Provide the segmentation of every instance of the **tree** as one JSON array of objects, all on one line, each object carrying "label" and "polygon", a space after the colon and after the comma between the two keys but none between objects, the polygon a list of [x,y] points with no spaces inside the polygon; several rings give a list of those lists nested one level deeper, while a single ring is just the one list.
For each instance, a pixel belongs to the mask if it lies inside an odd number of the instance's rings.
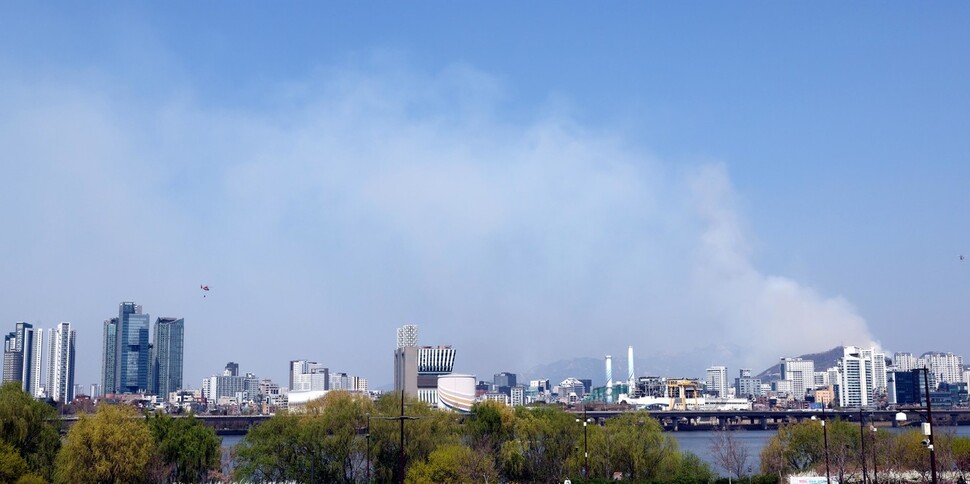
[{"label": "tree", "polygon": [[707,463],[702,460],[696,455],[690,452],[683,452],[681,455],[680,464],[671,482],[675,484],[691,484],[705,482],[713,482],[717,476]]},{"label": "tree", "polygon": [[55,482],[99,483],[106,482],[144,482],[148,477],[149,465],[155,451],[155,443],[144,419],[139,416],[132,407],[102,404],[95,415],[83,414],[67,434],[66,441],[56,459]]},{"label": "tree", "polygon": [[0,387],[0,441],[9,444],[23,458],[29,470],[46,479],[51,479],[54,461],[60,446],[59,421],[55,410],[22,391],[20,382],[9,382]]},{"label": "tree", "polygon": [[[412,419],[404,422],[404,431],[405,477],[407,473],[407,467],[428,459],[430,455],[438,446],[460,442],[460,432],[457,414],[435,410],[418,399],[407,397],[405,401],[405,414]],[[383,396],[375,402],[371,420],[371,433],[373,445],[373,480],[380,482],[391,482],[399,480],[398,461],[400,454],[401,422],[393,420],[381,420],[382,417],[394,418],[399,416],[401,411],[401,393],[390,393]]]},{"label": "tree", "polygon": [[712,455],[716,463],[724,469],[731,476],[739,480],[744,476],[748,466],[748,461],[750,454],[749,450],[735,435],[733,431],[716,431],[710,447]]},{"label": "tree", "polygon": [[557,408],[549,407],[540,407],[530,408],[518,407],[515,411],[515,420],[513,437],[504,443],[499,451],[499,464],[506,479],[514,481],[535,482],[558,482],[566,473],[566,465],[574,455],[576,442],[580,429],[575,422],[575,417]]},{"label": "tree", "polygon": [[[317,400],[309,402],[300,413],[283,413],[252,429],[237,447],[237,467],[235,477],[240,480],[267,481],[335,482],[354,482],[363,478],[366,472],[367,442],[363,435],[368,414],[372,414],[373,406],[369,399],[341,391],[334,391]],[[377,442],[383,442],[387,435],[377,432]]]},{"label": "tree", "polygon": [[186,417],[178,418],[156,413],[148,419],[148,426],[157,445],[159,459],[164,468],[171,468],[161,476],[165,481],[184,482],[198,482],[205,481],[210,471],[219,469],[221,456],[220,440],[215,431],[207,427],[192,415]]},{"label": "tree", "polygon": [[419,462],[415,464],[408,470],[406,482],[415,484],[429,482],[448,484],[456,484],[470,482],[498,482],[499,476],[491,456],[483,452],[476,452],[463,444],[446,444],[433,451],[426,462]]}]

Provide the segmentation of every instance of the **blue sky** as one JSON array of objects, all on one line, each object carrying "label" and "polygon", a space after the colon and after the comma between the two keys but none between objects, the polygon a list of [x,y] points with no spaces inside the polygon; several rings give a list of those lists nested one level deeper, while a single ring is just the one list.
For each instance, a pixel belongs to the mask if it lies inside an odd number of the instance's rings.
[{"label": "blue sky", "polygon": [[[233,359],[245,370],[282,380],[288,359],[310,358],[381,384],[389,381],[392,328],[409,321],[420,325],[422,343],[454,343],[468,372],[518,371],[565,356],[621,354],[629,343],[646,359],[642,372],[700,374],[709,363],[766,367],[786,352],[808,353],[869,338],[891,351],[966,351],[970,268],[956,257],[970,252],[968,178],[970,6],[955,2],[928,4],[659,4],[566,5],[555,3],[423,4],[209,3],[0,5],[0,138],[4,146],[0,225],[4,229],[0,321],[73,321],[79,330],[78,382],[96,381],[100,363],[100,324],[122,300],[135,299],[153,315],[182,315],[201,332],[187,331],[186,379],[191,384]],[[658,358],[699,353],[695,366],[664,368]],[[203,303],[194,290],[202,281],[214,288]],[[366,352],[348,350],[349,341],[374,345]]]}]

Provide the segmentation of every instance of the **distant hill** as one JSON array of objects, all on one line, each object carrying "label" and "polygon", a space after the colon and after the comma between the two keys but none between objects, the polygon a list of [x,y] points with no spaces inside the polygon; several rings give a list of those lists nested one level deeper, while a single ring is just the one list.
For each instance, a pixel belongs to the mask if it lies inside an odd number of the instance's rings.
[{"label": "distant hill", "polygon": [[[800,358],[813,361],[815,365],[815,371],[823,371],[829,368],[836,366],[844,354],[844,346],[838,346],[824,352],[801,355]],[[781,370],[780,358],[778,363],[772,366],[757,375],[763,382],[775,381],[781,379],[780,368]]]}]

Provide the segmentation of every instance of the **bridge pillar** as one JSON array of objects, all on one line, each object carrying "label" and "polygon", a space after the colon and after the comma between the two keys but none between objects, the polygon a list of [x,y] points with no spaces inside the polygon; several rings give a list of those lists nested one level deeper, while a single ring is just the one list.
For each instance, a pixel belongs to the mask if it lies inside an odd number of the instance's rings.
[{"label": "bridge pillar", "polygon": [[760,425],[762,430],[767,430],[768,426],[767,417],[761,417],[759,420]]},{"label": "bridge pillar", "polygon": [[958,424],[959,414],[954,413],[952,414],[951,415],[951,425],[953,426],[957,426]]}]

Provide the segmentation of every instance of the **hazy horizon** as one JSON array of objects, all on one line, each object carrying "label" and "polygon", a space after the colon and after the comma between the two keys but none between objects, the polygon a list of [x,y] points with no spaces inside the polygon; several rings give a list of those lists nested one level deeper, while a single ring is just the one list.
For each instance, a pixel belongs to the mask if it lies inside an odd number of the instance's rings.
[{"label": "hazy horizon", "polygon": [[77,332],[76,383],[100,382],[102,325],[122,301],[135,301],[150,315],[185,318],[184,385],[194,388],[229,362],[285,385],[288,360],[311,359],[379,386],[391,382],[395,327],[418,324],[420,344],[449,344],[457,348],[456,370],[483,378],[576,356],[625,358],[626,348],[676,365],[675,373],[701,375],[709,364],[764,369],[782,357],[825,351],[837,345],[879,346],[889,351],[950,351],[963,355],[970,332],[970,260],[967,190],[970,64],[960,50],[970,39],[967,4],[814,6],[757,4],[685,6],[618,4],[612,10],[547,3],[476,5],[135,4],[0,5],[9,28],[0,29],[0,228],[0,332],[23,320],[45,329],[69,320]]}]

